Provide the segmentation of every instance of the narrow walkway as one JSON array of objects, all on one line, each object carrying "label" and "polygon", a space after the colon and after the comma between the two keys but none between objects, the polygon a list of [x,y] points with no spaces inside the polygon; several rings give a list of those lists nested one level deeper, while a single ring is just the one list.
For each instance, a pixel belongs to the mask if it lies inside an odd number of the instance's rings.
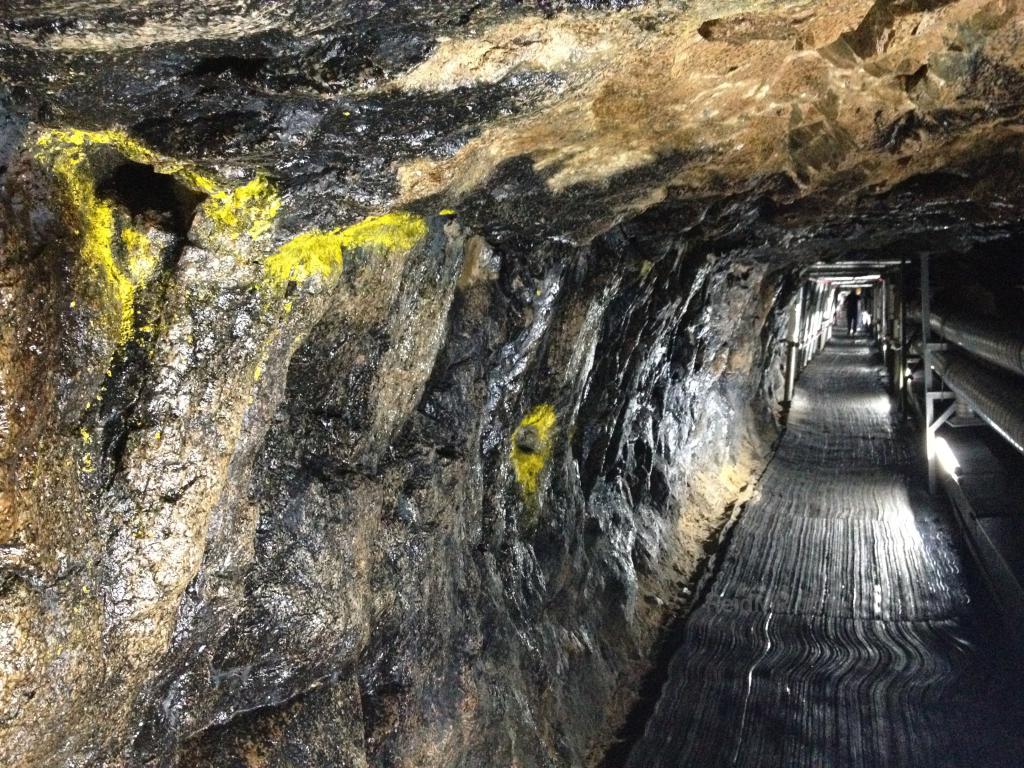
[{"label": "narrow walkway", "polygon": [[914,768],[1024,766],[1024,723],[1019,716],[1021,692],[1004,669],[1006,657],[991,637],[997,621],[971,599],[975,590],[966,579],[949,519],[932,505],[918,483],[914,449],[894,417],[874,353],[866,341],[837,339],[806,369],[795,397],[787,431],[754,499],[738,520],[706,597],[691,616],[654,713],[628,760],[629,768],[748,766],[752,768]]}]

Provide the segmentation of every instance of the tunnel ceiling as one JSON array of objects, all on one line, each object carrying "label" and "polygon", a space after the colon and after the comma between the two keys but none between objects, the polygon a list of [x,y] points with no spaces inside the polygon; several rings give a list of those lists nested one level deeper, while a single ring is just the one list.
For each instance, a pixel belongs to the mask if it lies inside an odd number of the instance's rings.
[{"label": "tunnel ceiling", "polygon": [[775,2],[254,0],[0,0],[0,764],[26,766],[420,766],[424,768],[615,766],[643,721],[644,699],[663,677],[659,664],[729,526],[751,494],[780,431],[793,317],[829,318],[831,290],[799,291],[800,269],[820,262],[874,265],[925,251],[952,255],[934,264],[963,298],[993,314],[1020,298],[1020,284],[978,264],[1020,265],[1024,20],[1014,0]]},{"label": "tunnel ceiling", "polygon": [[0,23],[4,32],[2,69],[17,102],[39,123],[123,129],[162,152],[220,166],[267,169],[286,191],[291,215],[327,224],[387,209],[453,210],[496,239],[585,241],[650,209],[664,210],[676,228],[711,227],[756,246],[792,248],[811,241],[827,254],[877,235],[880,246],[904,238],[901,248],[963,245],[958,237],[994,237],[1017,219],[1020,168],[1021,32],[1017,3],[1007,1],[745,2],[566,2],[164,3],[17,3]]}]

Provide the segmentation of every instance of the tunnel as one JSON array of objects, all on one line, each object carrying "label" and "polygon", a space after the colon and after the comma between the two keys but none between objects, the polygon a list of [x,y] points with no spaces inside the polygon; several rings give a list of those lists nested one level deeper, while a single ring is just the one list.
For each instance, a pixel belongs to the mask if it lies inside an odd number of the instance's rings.
[{"label": "tunnel", "polygon": [[194,0],[0,0],[0,767],[47,768],[1016,768],[1024,764],[1024,133],[1024,16],[1016,0],[491,0],[326,2]]}]

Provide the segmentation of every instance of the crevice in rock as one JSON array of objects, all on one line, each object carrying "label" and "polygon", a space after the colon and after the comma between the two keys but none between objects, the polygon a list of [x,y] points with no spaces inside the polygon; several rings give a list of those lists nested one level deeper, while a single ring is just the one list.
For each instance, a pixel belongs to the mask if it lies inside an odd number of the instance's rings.
[{"label": "crevice in rock", "polygon": [[188,70],[184,77],[196,79],[201,79],[207,77],[214,77],[229,73],[242,80],[249,80],[257,78],[269,61],[266,57],[245,57],[228,55],[204,58],[197,64]]},{"label": "crevice in rock", "polygon": [[158,173],[152,166],[132,161],[126,161],[117,165],[96,184],[97,194],[113,201],[124,208],[144,226],[155,227],[182,236],[187,234],[198,207],[207,196],[184,185],[168,174]]}]

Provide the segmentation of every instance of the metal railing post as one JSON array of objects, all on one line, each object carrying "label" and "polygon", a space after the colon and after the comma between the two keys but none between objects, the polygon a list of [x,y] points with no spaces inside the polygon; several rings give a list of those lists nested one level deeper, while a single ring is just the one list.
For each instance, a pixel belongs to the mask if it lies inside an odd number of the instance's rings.
[{"label": "metal railing post", "polygon": [[800,364],[800,356],[799,352],[802,345],[803,330],[802,325],[802,311],[804,295],[804,284],[801,284],[791,310],[787,346],[787,372],[784,397],[786,404],[791,403],[795,390],[795,385],[797,370]]},{"label": "metal railing post", "polygon": [[907,259],[905,255],[901,260],[899,275],[898,304],[899,311],[898,322],[899,353],[897,363],[899,382],[899,393],[900,412],[905,419],[907,415],[907,377],[906,373],[907,365],[907,358],[906,313],[906,275]]},{"label": "metal railing post", "polygon": [[934,495],[937,490],[935,446],[935,432],[932,427],[934,414],[932,357],[930,345],[930,287],[929,258],[928,254],[922,254],[920,262],[921,305],[922,349],[924,372],[925,440],[929,492]]}]

